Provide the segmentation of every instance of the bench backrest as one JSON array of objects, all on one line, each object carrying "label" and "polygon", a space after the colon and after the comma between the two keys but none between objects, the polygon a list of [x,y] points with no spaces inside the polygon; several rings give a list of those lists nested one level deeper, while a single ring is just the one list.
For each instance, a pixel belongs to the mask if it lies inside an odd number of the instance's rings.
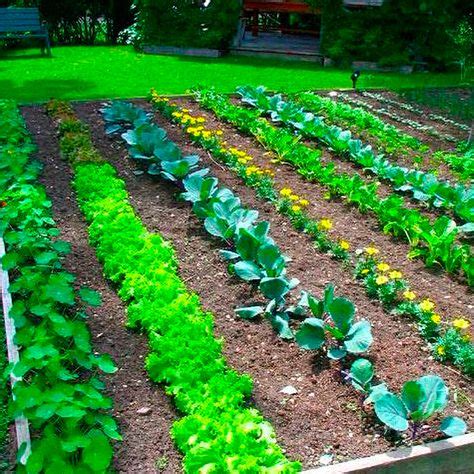
[{"label": "bench backrest", "polygon": [[39,11],[38,8],[0,8],[0,32],[34,32],[42,30]]}]

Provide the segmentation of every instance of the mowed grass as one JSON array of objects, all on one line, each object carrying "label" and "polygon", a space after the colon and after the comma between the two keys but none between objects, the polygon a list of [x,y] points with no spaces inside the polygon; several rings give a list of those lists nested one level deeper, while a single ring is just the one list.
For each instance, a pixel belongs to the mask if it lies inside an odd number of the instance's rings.
[{"label": "mowed grass", "polygon": [[[0,98],[14,99],[20,103],[44,102],[52,98],[76,100],[145,97],[152,86],[163,94],[182,94],[195,85],[213,85],[221,92],[233,92],[236,86],[244,84],[258,85],[263,84],[272,89],[291,91],[314,89],[351,88],[350,70],[344,70],[323,68],[317,64],[305,62],[241,57],[206,58],[148,55],[137,53],[131,46],[76,46],[72,47],[53,47],[53,58],[42,57],[37,49],[27,49],[4,51],[0,56]],[[383,88],[398,89],[408,87],[433,86],[452,86],[458,84],[459,75],[454,73],[444,74],[423,73],[406,75],[395,73],[375,73],[363,72],[358,84],[362,88]]]}]

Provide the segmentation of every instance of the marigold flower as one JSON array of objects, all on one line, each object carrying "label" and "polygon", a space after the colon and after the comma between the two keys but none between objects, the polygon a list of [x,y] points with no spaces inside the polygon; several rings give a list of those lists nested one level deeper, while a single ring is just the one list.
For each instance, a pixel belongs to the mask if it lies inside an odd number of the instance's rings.
[{"label": "marigold flower", "polygon": [[462,339],[463,342],[469,342],[470,340],[470,335],[468,334],[464,334],[466,335],[463,335],[461,339]]},{"label": "marigold flower", "polygon": [[458,318],[452,321],[452,323],[453,327],[457,329],[462,330],[466,329],[470,326],[470,322],[465,319],[461,318]]},{"label": "marigold flower", "polygon": [[292,211],[295,212],[300,212],[301,210],[301,206],[297,205],[293,205],[291,208]]},{"label": "marigold flower", "polygon": [[280,195],[284,197],[288,197],[292,195],[292,190],[289,188],[282,188],[280,191]]},{"label": "marigold flower", "polygon": [[333,225],[332,221],[329,219],[321,219],[318,224],[319,229],[321,230],[325,230],[327,231],[332,229]]},{"label": "marigold flower", "polygon": [[238,157],[237,162],[241,164],[245,164],[247,163],[247,159],[243,158],[239,158]]},{"label": "marigold flower", "polygon": [[377,248],[370,246],[366,248],[365,249],[365,253],[366,251],[367,255],[372,256],[378,254],[379,254],[379,250]]},{"label": "marigold flower", "polygon": [[299,203],[300,205],[305,207],[309,205],[309,201],[305,199],[300,199]]},{"label": "marigold flower", "polygon": [[362,271],[361,269],[361,273],[362,275],[366,275],[368,274],[370,270],[368,269],[363,269]]},{"label": "marigold flower", "polygon": [[203,117],[200,117],[196,118],[197,123],[203,123],[207,120]]},{"label": "marigold flower", "polygon": [[435,313],[431,317],[431,321],[435,324],[437,325],[441,323],[441,317],[440,315]]},{"label": "marigold flower", "polygon": [[389,280],[387,276],[383,275],[379,275],[376,280],[376,284],[380,286],[380,285],[384,285],[384,284],[388,283]]},{"label": "marigold flower", "polygon": [[386,263],[382,262],[377,265],[377,269],[382,272],[385,272],[389,270],[390,268],[390,266]]},{"label": "marigold flower", "polygon": [[221,130],[217,130],[215,133],[216,135],[221,136],[223,135],[223,131]]},{"label": "marigold flower", "polygon": [[340,247],[344,250],[349,250],[350,246],[349,242],[345,241],[346,240],[341,240],[339,243]]},{"label": "marigold flower", "polygon": [[441,345],[436,348],[436,353],[441,356],[445,355],[446,351],[445,352],[445,347]]},{"label": "marigold flower", "polygon": [[428,299],[424,299],[419,305],[419,307],[422,311],[427,312],[431,311],[434,309],[435,305],[433,302]]},{"label": "marigold flower", "polygon": [[396,271],[392,271],[389,273],[389,277],[392,279],[398,279],[402,278],[402,273],[399,271],[398,271],[394,270]]},{"label": "marigold flower", "polygon": [[289,199],[294,202],[301,200],[299,199],[301,198],[297,195],[292,194],[292,195],[289,196]]},{"label": "marigold flower", "polygon": [[416,293],[410,290],[406,290],[403,294],[403,296],[406,300],[413,301],[416,297]]}]

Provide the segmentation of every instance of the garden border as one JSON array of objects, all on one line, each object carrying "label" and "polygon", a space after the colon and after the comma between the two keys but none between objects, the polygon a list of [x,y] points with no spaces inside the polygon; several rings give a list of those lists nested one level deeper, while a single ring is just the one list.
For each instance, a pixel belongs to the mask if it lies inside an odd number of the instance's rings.
[{"label": "garden border", "polygon": [[429,474],[456,473],[468,473],[469,465],[474,466],[474,433],[469,433],[464,435],[451,438],[409,448],[403,448],[385,453],[332,465],[303,471],[302,474],[325,474],[348,473],[354,474],[377,473]]},{"label": "garden border", "polygon": [[[1,259],[6,255],[4,240],[0,236],[0,261],[2,309],[5,327],[5,331],[8,359],[9,363],[15,364],[19,362],[19,353],[18,348],[14,341],[16,332],[14,322],[9,313],[12,306],[12,298],[9,289],[10,284],[8,271],[4,269],[1,263]],[[27,460],[31,452],[31,442],[28,419],[23,414],[15,419],[15,426],[18,452],[25,442],[26,446],[20,458],[21,464],[26,465]],[[12,388],[18,380],[22,378],[16,377],[12,371],[10,374]]]}]

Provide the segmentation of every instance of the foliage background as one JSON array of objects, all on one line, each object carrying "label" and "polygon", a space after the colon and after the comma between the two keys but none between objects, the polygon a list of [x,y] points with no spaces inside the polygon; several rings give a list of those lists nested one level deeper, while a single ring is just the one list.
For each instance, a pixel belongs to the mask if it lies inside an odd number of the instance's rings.
[{"label": "foliage background", "polygon": [[52,40],[57,43],[66,44],[93,44],[99,42],[104,43],[108,42],[112,43],[116,42],[120,31],[129,26],[133,20],[133,14],[131,10],[132,0],[0,0],[0,7],[38,7],[43,17],[47,22]]},{"label": "foliage background", "polygon": [[241,10],[241,4],[239,0],[213,0],[206,2],[199,0],[134,0],[138,13],[138,23],[141,30],[142,40],[146,43],[184,47],[199,47],[223,49],[229,45],[236,31]]}]

